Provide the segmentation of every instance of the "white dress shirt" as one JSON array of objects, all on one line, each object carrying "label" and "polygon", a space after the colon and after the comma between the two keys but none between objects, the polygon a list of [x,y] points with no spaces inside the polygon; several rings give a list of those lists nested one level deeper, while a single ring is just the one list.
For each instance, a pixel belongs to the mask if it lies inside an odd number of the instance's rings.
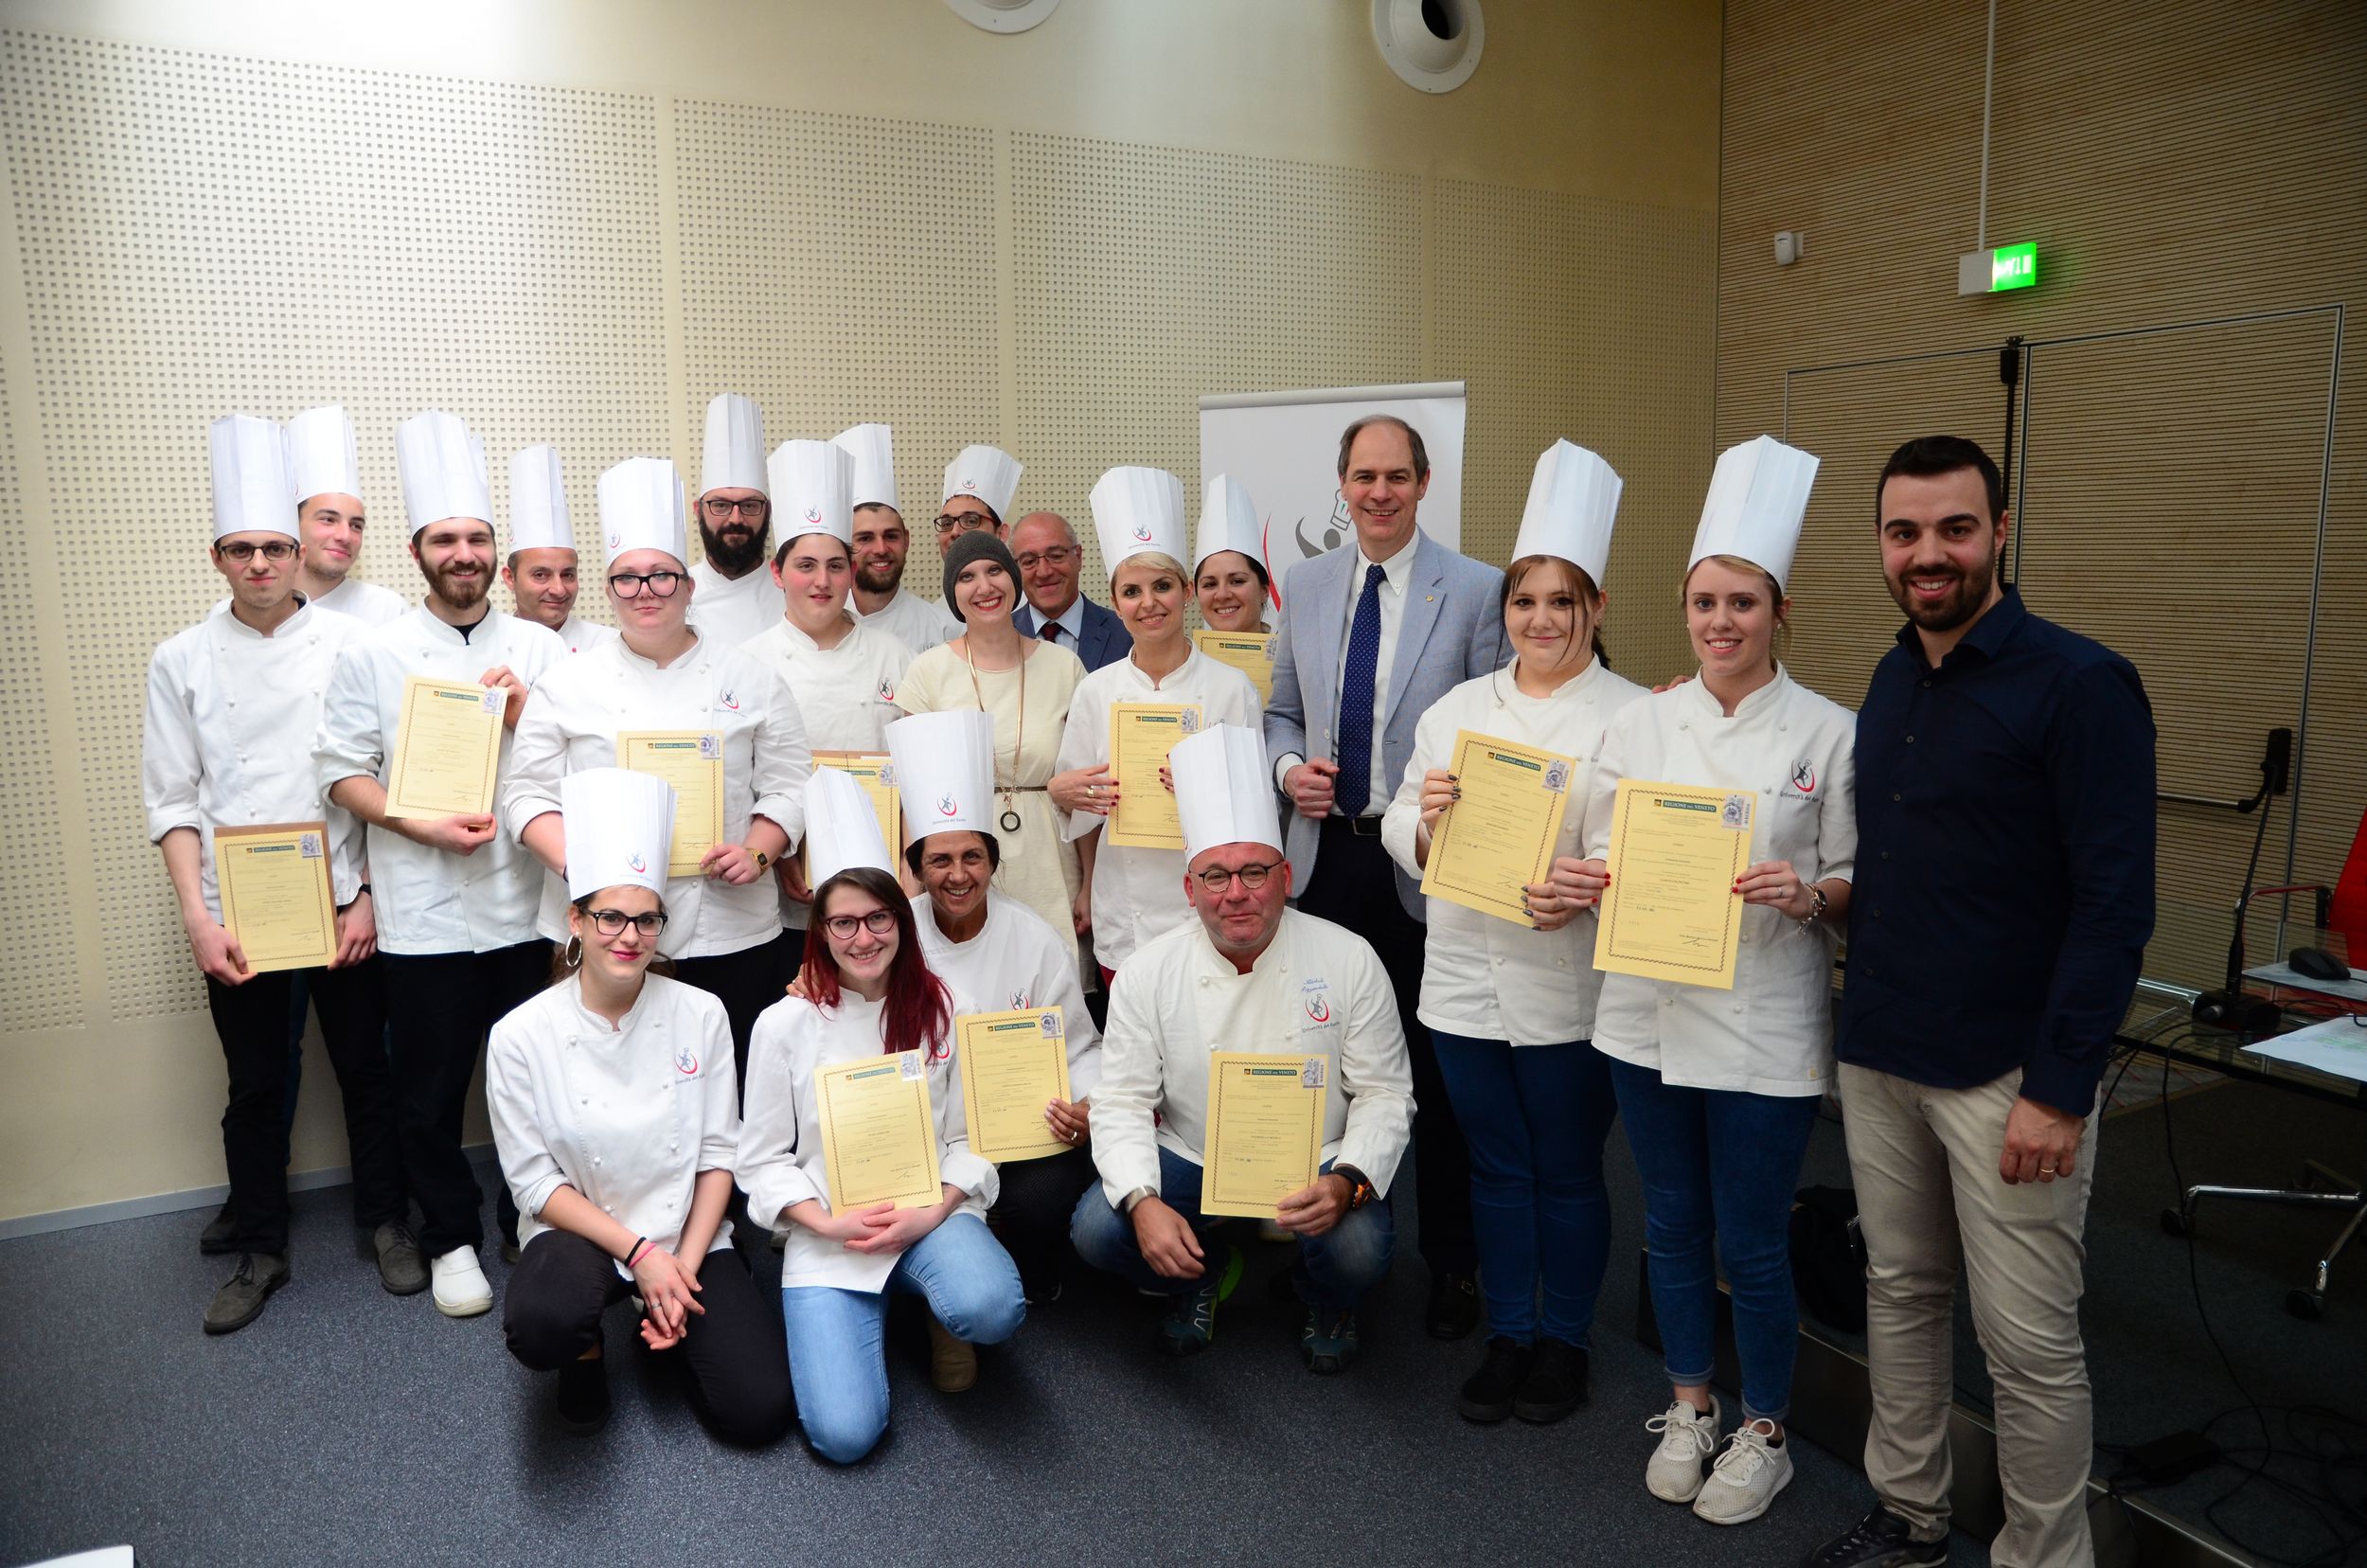
[{"label": "white dress shirt", "polygon": [[[1430,1028],[1517,1045],[1557,1044],[1590,1039],[1602,975],[1593,968],[1597,920],[1590,909],[1555,932],[1541,932],[1435,897],[1427,900],[1426,960],[1416,1017]],[[1554,856],[1579,858],[1588,787],[1611,717],[1646,691],[1595,661],[1547,697],[1528,697],[1516,689],[1514,666],[1454,687],[1419,719],[1411,761],[1383,819],[1383,845],[1410,877],[1423,875],[1415,854],[1423,775],[1450,766],[1457,734],[1464,730],[1565,755],[1575,759]]]},{"label": "white dress shirt", "polygon": [[619,636],[617,629],[590,622],[571,613],[557,633],[570,652],[580,652]]},{"label": "white dress shirt", "polygon": [[[1142,670],[1130,654],[1088,674],[1072,696],[1056,772],[1067,772],[1110,761],[1110,709],[1114,703],[1200,704],[1202,725],[1229,724],[1259,730],[1263,707],[1254,685],[1241,672],[1194,649],[1177,669],[1157,682]],[[1105,834],[1096,850],[1092,883],[1091,912],[1095,956],[1101,966],[1114,970],[1147,942],[1197,918],[1185,900],[1183,885],[1186,858],[1182,850],[1112,845]],[[1063,835],[1074,842],[1105,826],[1111,819],[1088,811],[1063,814]],[[1141,796],[1165,792],[1157,776],[1129,781],[1125,789]]]},{"label": "white dress shirt", "polygon": [[1090,1014],[1077,974],[1074,940],[1060,937],[1024,904],[989,890],[985,921],[975,935],[959,944],[946,937],[936,922],[934,904],[924,894],[912,903],[927,965],[950,989],[956,1016],[1056,1006],[1061,1008],[1066,1041],[1072,1101],[1091,1096],[1101,1075],[1100,1037]]},{"label": "white dress shirt", "polygon": [[1159,1149],[1201,1165],[1206,1131],[1209,1057],[1219,1050],[1327,1059],[1323,1158],[1355,1165],[1384,1195],[1408,1144],[1415,1107],[1410,1063],[1389,978],[1369,944],[1343,927],[1287,908],[1272,943],[1246,975],[1217,952],[1198,920],[1140,949],[1113,982],[1103,1044],[1103,1068],[1093,1114],[1093,1151],[1106,1194],[1114,1207],[1139,1187],[1160,1188]]},{"label": "white dress shirt", "polygon": [[735,649],[784,618],[786,597],[763,561],[738,579],[725,579],[709,562],[703,560],[689,570],[694,588],[686,616],[688,623],[708,634],[721,649]]},{"label": "white dress shirt", "polygon": [[[1379,564],[1384,574],[1378,592],[1379,618],[1379,642],[1376,659],[1368,802],[1364,815],[1378,816],[1385,810],[1397,781],[1388,777],[1382,738],[1389,707],[1389,688],[1420,535],[1416,529],[1397,553],[1377,564],[1364,554],[1361,542],[1349,581],[1342,641],[1335,668],[1338,689],[1344,693],[1349,643],[1353,638],[1356,611],[1371,565]],[[1306,759],[1301,754],[1288,753],[1273,762],[1273,775],[1278,790],[1287,772]],[[1329,725],[1336,740],[1338,715],[1320,716],[1307,715],[1310,727],[1320,720]]]},{"label": "white dress shirt", "polygon": [[311,600],[315,608],[329,610],[350,616],[372,628],[387,624],[407,613],[412,607],[400,595],[387,588],[348,575],[337,587]]},{"label": "white dress shirt", "polygon": [[[1632,702],[1611,719],[1587,796],[1584,839],[1589,859],[1607,854],[1617,785],[1623,777],[1748,792],[1754,799],[1750,863],[1789,862],[1805,883],[1853,877],[1856,846],[1854,808],[1854,715],[1779,672],[1775,681],[1745,697],[1730,719],[1700,679]],[[1804,925],[1763,904],[1743,909],[1735,986],[1731,991],[1618,974],[1606,974],[1596,1011],[1593,1045],[1611,1057],[1658,1071],[1669,1085],[1792,1096],[1821,1095],[1831,1081],[1833,1021],[1832,961],[1840,938],[1829,923]]]},{"label": "white dress shirt", "polygon": [[[738,1176],[755,1220],[787,1230],[781,1278],[783,1288],[819,1286],[877,1293],[884,1287],[899,1256],[864,1255],[781,1217],[786,1209],[810,1198],[830,1208],[814,1084],[816,1068],[835,1062],[883,1055],[883,1006],[846,990],[836,1007],[826,1010],[800,997],[788,997],[764,1010],[753,1028]],[[943,1055],[928,1060],[927,1083],[939,1137],[940,1178],[968,1195],[955,1212],[984,1217],[1001,1190],[994,1165],[972,1152],[956,1122],[958,1077],[949,1041]]]},{"label": "white dress shirt", "polygon": [[[420,608],[349,643],[336,663],[326,697],[315,754],[324,789],[347,776],[367,775],[384,785],[390,775],[405,678],[413,674],[458,684],[477,681],[488,669],[505,666],[528,687],[568,656],[558,635],[539,624],[491,610],[465,634]],[[366,834],[379,947],[394,954],[426,954],[490,951],[533,940],[543,869],[533,857],[502,832],[465,857],[422,845],[385,827],[370,827]],[[515,736],[504,730],[498,775],[506,779],[511,771]]]},{"label": "white dress shirt", "polygon": [[[723,650],[702,633],[691,649],[664,668],[633,652],[621,636],[562,661],[538,681],[519,722],[513,757],[498,797],[506,840],[516,840],[537,816],[560,811],[560,780],[572,772],[617,765],[616,737],[621,731],[713,731],[721,734],[723,843],[745,843],[754,816],[763,815],[784,829],[792,849],[803,835],[803,793],[812,764],[798,704],[774,670],[742,651]],[[668,878],[664,899],[668,921],[659,948],[668,957],[703,957],[739,952],[774,938],[781,933],[778,886],[769,869],[739,886],[698,874]],[[553,940],[565,939],[565,880],[553,872],[543,879],[539,930]]]},{"label": "white dress shirt", "polygon": [[[733,1042],[723,1004],[703,990],[653,973],[618,1026],[583,1006],[579,979],[572,977],[539,993],[492,1025],[486,1059],[487,1103],[502,1171],[519,1209],[521,1245],[552,1227],[539,1218],[554,1190],[567,1185],[623,1226],[677,1254],[700,1173],[735,1167],[739,1133]],[[726,1217],[709,1245],[709,1253],[729,1246],[732,1225]]]},{"label": "white dress shirt", "polygon": [[848,609],[858,622],[872,624],[896,635],[917,654],[960,635],[964,624],[941,602],[920,597],[899,585],[894,596],[881,610],[867,615],[855,606],[850,595]]},{"label": "white dress shirt", "polygon": [[304,604],[267,637],[237,618],[225,600],[202,621],[164,641],[152,656],[149,675],[142,753],[142,785],[150,840],[158,843],[175,828],[191,828],[200,833],[202,896],[218,922],[222,918],[213,846],[215,828],[325,820],[332,895],[340,908],[357,897],[362,864],[360,826],[349,813],[329,804],[310,744],[319,727],[323,698],[339,652],[367,630],[351,618]]}]

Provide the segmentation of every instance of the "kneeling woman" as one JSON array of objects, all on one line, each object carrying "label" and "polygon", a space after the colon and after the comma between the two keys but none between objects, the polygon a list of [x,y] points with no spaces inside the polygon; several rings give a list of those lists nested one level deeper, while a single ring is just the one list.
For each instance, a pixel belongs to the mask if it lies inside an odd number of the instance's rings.
[{"label": "kneeling woman", "polygon": [[[875,864],[842,869],[817,884],[803,982],[808,995],[792,995],[764,1011],[754,1033],[739,1179],[750,1197],[750,1211],[788,1229],[782,1274],[782,1310],[788,1356],[805,1435],[822,1458],[852,1464],[875,1448],[890,1417],[883,1340],[888,1291],[917,1293],[952,1334],[972,1344],[998,1344],[1014,1333],[1025,1312],[1017,1269],[983,1219],[997,1192],[994,1166],[971,1154],[957,1124],[949,994],[923,959],[910,906],[893,876]],[[817,1072],[835,1062],[910,1052],[925,1066],[942,1184],[939,1203],[902,1209],[885,1202],[842,1210],[832,1204],[818,1112]]]},{"label": "kneeling woman", "polygon": [[610,1412],[600,1318],[629,1293],[642,1304],[641,1338],[683,1369],[692,1402],[716,1434],[739,1444],[765,1444],[786,1433],[792,1413],[788,1367],[724,1218],[739,1134],[730,1028],[722,1004],[710,994],[649,971],[667,915],[661,898],[673,816],[672,790],[660,779],[617,769],[571,774],[560,786],[570,853],[567,971],[558,983],[506,1016],[491,1030],[486,1068],[492,1129],[505,1177],[521,1213],[522,1255],[507,1292],[505,1328],[510,1351],[529,1368],[557,1372],[560,1414],[574,1426],[596,1429]]}]

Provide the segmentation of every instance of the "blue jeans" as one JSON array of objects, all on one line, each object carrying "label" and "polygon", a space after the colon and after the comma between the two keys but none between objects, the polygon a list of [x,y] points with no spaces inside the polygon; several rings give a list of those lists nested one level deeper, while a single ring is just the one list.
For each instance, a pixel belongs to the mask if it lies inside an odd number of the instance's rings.
[{"label": "blue jeans", "polygon": [[1609,1255],[1611,1224],[1603,1176],[1603,1149],[1617,1110],[1607,1060],[1587,1042],[1514,1047],[1506,1042],[1466,1037],[1433,1029],[1432,1038],[1456,1117],[1470,1149],[1472,1219],[1490,1333],[1530,1345],[1541,1333],[1571,1345],[1587,1346]]},{"label": "blue jeans", "polygon": [[[1386,1274],[1394,1249],[1394,1222],[1388,1203],[1383,1199],[1344,1214],[1330,1232],[1300,1238],[1297,1281],[1302,1297],[1319,1311],[1351,1310]],[[1202,1278],[1176,1279],[1156,1273],[1142,1256],[1131,1222],[1111,1204],[1097,1180],[1079,1198],[1071,1221],[1071,1239],[1082,1262],[1122,1277],[1140,1289],[1175,1296],[1200,1288]],[[1218,1233],[1232,1218],[1201,1214],[1201,1167],[1163,1147],[1159,1149],[1160,1198],[1183,1217],[1208,1249],[1208,1264],[1221,1268]]]},{"label": "blue jeans", "polygon": [[1657,1070],[1609,1061],[1621,1113],[1646,1193],[1649,1284],[1668,1377],[1674,1385],[1706,1384],[1713,1371],[1716,1276],[1712,1254],[1713,1234],[1730,1288],[1735,1336],[1741,1364],[1744,1419],[1786,1419],[1799,1327],[1789,1253],[1789,1221],[1799,1170],[1821,1101],[1815,1096],[1781,1096],[1667,1086]]},{"label": "blue jeans", "polygon": [[1025,1310],[1018,1273],[1008,1255],[975,1214],[960,1213],[950,1218],[900,1256],[881,1292],[816,1286],[784,1287],[781,1292],[785,1337],[798,1417],[808,1441],[818,1454],[835,1464],[853,1464],[876,1447],[889,1422],[889,1397],[883,1344],[889,1290],[922,1295],[935,1317],[955,1337],[974,1344],[998,1345],[1016,1332]]}]

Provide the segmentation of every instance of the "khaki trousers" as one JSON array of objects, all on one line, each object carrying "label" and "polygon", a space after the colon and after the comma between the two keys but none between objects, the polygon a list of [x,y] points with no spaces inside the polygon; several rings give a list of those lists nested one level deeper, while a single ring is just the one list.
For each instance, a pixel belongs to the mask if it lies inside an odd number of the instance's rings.
[{"label": "khaki trousers", "polygon": [[1947,1434],[1952,1393],[1952,1297],[1960,1251],[1968,1276],[1973,1322],[1994,1382],[1998,1457],[2007,1522],[1991,1548],[1996,1568],[2072,1568],[2093,1561],[2085,1503],[2092,1461],[2091,1395],[2076,1311],[2083,1283],[2085,1212],[2093,1174],[2098,1117],[2090,1116],[2071,1179],[2008,1185],[1998,1171],[2007,1114],[2019,1094],[2020,1071],[1969,1089],[1939,1089],[1844,1062],[1840,1068],[1845,1133],[1868,1256],[1868,1337],[1873,1408],[1864,1466],[1880,1502],[1926,1539],[1946,1533],[1951,1473]]}]

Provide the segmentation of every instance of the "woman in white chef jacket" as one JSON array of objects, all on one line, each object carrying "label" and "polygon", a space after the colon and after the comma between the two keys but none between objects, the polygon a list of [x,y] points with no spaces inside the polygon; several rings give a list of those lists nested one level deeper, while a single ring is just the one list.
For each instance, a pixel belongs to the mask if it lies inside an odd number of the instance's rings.
[{"label": "woman in white chef jacket", "polygon": [[668,924],[661,946],[682,982],[711,992],[723,1002],[743,1079],[747,1039],[758,1013],[778,996],[794,962],[792,945],[783,935],[773,865],[802,834],[802,789],[811,762],[797,704],[775,670],[743,651],[718,647],[685,619],[694,586],[685,571],[683,489],[670,460],[635,458],[606,471],[598,488],[610,597],[621,635],[557,664],[536,686],[521,718],[499,799],[504,825],[549,868],[539,926],[554,941],[565,937],[562,888],[569,848],[559,810],[559,784],[570,773],[618,764],[620,734],[658,731],[720,753],[721,837],[702,854],[698,871],[667,878]]},{"label": "woman in white chef jacket", "polygon": [[[923,953],[951,994],[955,1016],[1052,1007],[1060,1009],[1067,1049],[1070,1098],[1048,1101],[1043,1116],[1054,1135],[1070,1147],[1067,1153],[1001,1164],[993,1223],[1018,1267],[1028,1305],[1045,1306],[1059,1298],[1073,1253],[1068,1238],[1070,1216],[1079,1194],[1095,1180],[1090,1149],[1090,1098],[1100,1076],[1100,1042],[1077,971],[1073,940],[1061,937],[1026,907],[989,886],[1000,851],[991,811],[993,728],[984,715],[965,712],[911,716],[888,727],[887,740],[904,803],[904,820],[924,831],[905,848],[906,864],[926,895],[913,903]],[[967,1354],[940,1343],[939,1356]]]},{"label": "woman in white chef jacket", "polygon": [[[1608,1063],[1590,1044],[1600,976],[1593,969],[1594,917],[1546,881],[1525,889],[1533,928],[1435,897],[1427,900],[1427,939],[1418,1017],[1430,1027],[1453,1111],[1471,1149],[1471,1206],[1489,1329],[1483,1363],[1459,1391],[1457,1410],[1472,1421],[1558,1421],[1586,1400],[1591,1326],[1609,1255],[1611,1223],[1602,1152],[1616,1110]],[[1452,810],[1457,781],[1450,770],[1461,730],[1568,756],[1575,767],[1553,786],[1568,794],[1554,858],[1573,870],[1578,864],[1585,791],[1608,722],[1645,689],[1611,672],[1599,655],[1604,579],[1621,480],[1597,455],[1562,440],[1539,458],[1504,586],[1502,618],[1513,660],[1504,668],[1454,687],[1419,719],[1410,766],[1382,820],[1383,845],[1411,876],[1421,876],[1442,814]]]},{"label": "woman in white chef jacket", "polygon": [[[877,754],[884,750],[884,728],[902,715],[895,697],[915,651],[881,623],[857,623],[846,608],[853,582],[851,492],[854,462],[845,450],[830,441],[791,440],[776,448],[767,463],[774,523],[782,538],[770,568],[786,599],[785,618],[744,645],[746,652],[777,672],[798,704],[808,743],[812,750]],[[781,861],[785,924],[799,931],[807,926],[810,897],[798,855]]]},{"label": "woman in white chef jacket", "polygon": [[[1179,560],[1184,541],[1184,494],[1176,476],[1153,468],[1115,468],[1097,480],[1090,498],[1110,582],[1112,606],[1134,639],[1129,656],[1086,675],[1074,695],[1050,792],[1087,877],[1095,954],[1105,983],[1139,947],[1195,918],[1184,894],[1184,858],[1180,846],[1173,849],[1107,844],[1104,829],[1122,790],[1111,775],[1111,706],[1118,703],[1191,704],[1198,712],[1187,716],[1194,730],[1221,722],[1255,729],[1262,723],[1262,704],[1246,675],[1197,650],[1184,631],[1188,581]],[[1122,787],[1139,796],[1171,795],[1170,788],[1155,776],[1127,780]]]},{"label": "woman in white chef jacket", "polygon": [[672,789],[658,778],[611,768],[571,774],[561,786],[573,860],[562,978],[493,1025],[487,1059],[488,1103],[504,1177],[521,1210],[522,1256],[506,1292],[505,1327],[509,1350],[527,1367],[558,1373],[558,1410],[572,1426],[596,1429],[610,1413],[600,1314],[630,1292],[641,1302],[641,1338],[681,1366],[693,1405],[720,1436],[741,1445],[772,1442],[787,1431],[792,1412],[787,1363],[724,1218],[740,1129],[727,1025],[720,1001],[650,970],[666,921],[664,863],[673,817]]},{"label": "woman in white chef jacket", "polygon": [[[1801,1161],[1832,1070],[1831,966],[1849,899],[1855,854],[1853,715],[1793,681],[1778,660],[1778,638],[1790,611],[1784,591],[1817,459],[1763,437],[1720,454],[1682,589],[1686,629],[1700,664],[1699,678],[1631,704],[1611,721],[1585,804],[1587,862],[1557,882],[1581,898],[1601,892],[1618,784],[1623,778],[1724,790],[1723,819],[1751,833],[1750,863],[1733,885],[1743,905],[1732,990],[1608,974],[1597,1006],[1593,1045],[1607,1057],[1646,1195],[1650,1283],[1673,1398],[1667,1411],[1646,1423],[1661,1439],[1646,1467],[1647,1488],[1716,1523],[1755,1520],[1792,1474],[1784,1434],[1798,1320],[1788,1252],[1789,1212]],[[1730,1285],[1741,1374],[1742,1421],[1704,1480],[1701,1462],[1717,1449],[1721,1408],[1709,1391],[1716,1288],[1712,1236]]]},{"label": "woman in white chef jacket", "polygon": [[1263,527],[1246,489],[1227,474],[1211,478],[1205,490],[1194,564],[1194,591],[1200,614],[1210,630],[1236,633],[1269,632],[1267,618],[1272,600],[1271,575],[1265,559]]}]

